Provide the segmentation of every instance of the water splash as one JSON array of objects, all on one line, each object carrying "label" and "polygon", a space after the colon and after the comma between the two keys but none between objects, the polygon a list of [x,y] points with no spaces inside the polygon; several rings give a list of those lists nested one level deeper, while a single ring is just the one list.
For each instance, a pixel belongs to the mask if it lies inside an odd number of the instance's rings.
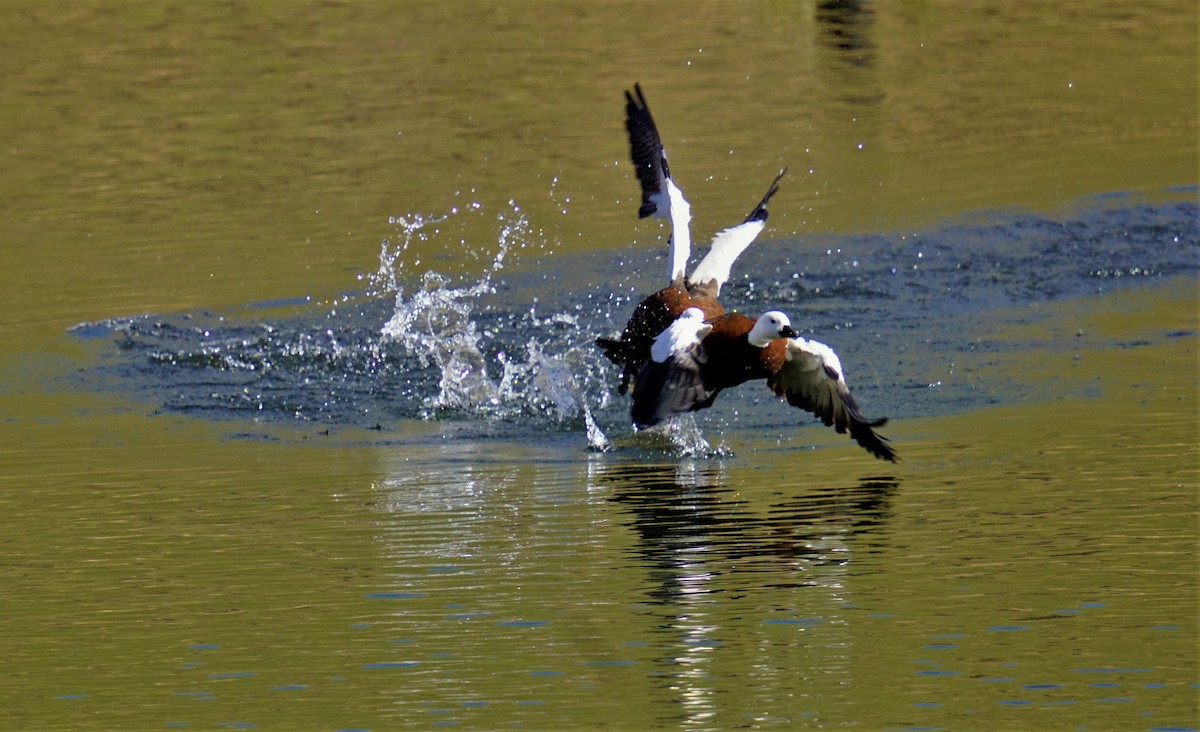
[{"label": "water splash", "polygon": [[[495,253],[490,264],[474,283],[454,283],[447,276],[431,271],[423,274],[420,287],[407,294],[398,275],[410,243],[425,236],[425,229],[445,221],[445,217],[416,217],[394,218],[403,237],[394,245],[386,239],[381,248],[379,269],[372,279],[380,294],[393,294],[395,311],[381,329],[382,344],[397,343],[424,367],[433,367],[439,374],[437,393],[426,400],[426,417],[456,414],[494,419],[512,419],[534,415],[565,426],[585,425],[590,448],[604,451],[611,445],[596,421],[584,395],[588,385],[580,381],[570,345],[560,352],[551,351],[556,327],[579,325],[575,316],[559,314],[545,320],[536,316],[536,303],[526,312],[501,314],[491,328],[482,325],[481,299],[495,293],[494,278],[502,269],[512,246],[526,246],[535,235],[526,216],[510,201],[510,211],[500,215]],[[534,332],[521,347],[505,350],[500,333],[525,333]]]},{"label": "water splash", "polygon": [[698,458],[727,457],[732,453],[723,445],[713,446],[704,436],[696,420],[694,413],[689,412],[674,416],[654,427],[638,430],[638,434],[649,443],[659,442],[666,449],[683,457]]},{"label": "water splash", "polygon": [[[476,203],[440,214],[394,217],[395,235],[381,244],[377,272],[359,277],[366,287],[320,305],[306,297],[247,304],[243,312],[147,314],[80,324],[70,330],[75,337],[98,344],[96,364],[77,373],[93,389],[126,391],[162,410],[245,423],[307,423],[386,430],[402,419],[456,420],[446,432],[580,433],[592,451],[612,449],[606,429],[622,450],[704,458],[729,454],[705,441],[696,424],[713,432],[734,418],[740,429],[792,430],[807,418],[773,404],[764,391],[747,385],[699,416],[631,435],[627,400],[615,396],[613,368],[595,353],[593,338],[618,332],[646,284],[637,274],[655,270],[655,252],[639,248],[618,256],[603,250],[557,253],[541,262],[510,266],[515,252],[552,248],[514,203],[490,219]],[[1056,339],[1057,322],[1019,342],[1008,340],[1006,322],[1035,323],[1055,315],[1038,304],[1122,288],[1169,286],[1195,278],[1200,247],[1195,192],[1191,189],[1161,201],[1103,199],[1064,219],[1008,212],[916,233],[759,241],[722,294],[727,308],[751,313],[770,306],[797,313],[797,319],[855,366],[855,395],[876,414],[897,417],[951,413],[1043,394],[1094,393],[1094,384],[1061,380],[1046,386],[1028,380],[1023,369],[997,369],[1010,352],[1112,347],[1101,330]],[[433,251],[452,266],[478,261],[480,266],[468,276],[426,270],[419,257]],[[763,401],[765,406],[741,410],[740,404]],[[1190,330],[1163,337],[1194,337]]]},{"label": "water splash", "polygon": [[481,345],[481,336],[471,315],[479,297],[494,292],[492,277],[502,268],[514,236],[524,235],[528,229],[527,218],[519,215],[511,223],[502,215],[497,251],[491,263],[476,283],[456,288],[447,276],[431,271],[424,274],[419,289],[407,297],[397,273],[404,267],[403,257],[414,240],[427,238],[426,230],[445,221],[448,216],[393,217],[392,221],[400,226],[402,237],[394,246],[387,239],[382,243],[379,258],[379,269],[372,279],[378,294],[394,294],[394,312],[381,331],[382,343],[395,342],[416,357],[422,367],[435,367],[440,374],[437,394],[429,400],[428,406],[434,410],[471,412],[499,405],[500,391],[489,378]]},{"label": "water splash", "polygon": [[430,406],[437,409],[472,411],[486,405],[496,405],[499,400],[498,390],[488,377],[480,344],[481,336],[471,316],[475,298],[491,290],[486,276],[473,286],[456,288],[443,276],[430,272],[424,276],[421,288],[406,299],[404,291],[397,287],[395,311],[380,332],[384,343],[396,342],[416,358],[422,367],[435,366],[440,374],[437,395],[430,400]]}]

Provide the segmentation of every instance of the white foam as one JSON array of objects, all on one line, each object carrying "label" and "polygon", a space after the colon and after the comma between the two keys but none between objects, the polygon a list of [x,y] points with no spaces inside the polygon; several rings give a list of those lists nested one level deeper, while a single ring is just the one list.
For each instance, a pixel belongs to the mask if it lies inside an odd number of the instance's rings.
[{"label": "white foam", "polygon": [[[396,217],[401,236],[395,244],[386,241],[381,249],[379,270],[372,279],[380,294],[394,292],[394,312],[381,331],[381,344],[398,344],[424,366],[439,369],[438,393],[425,399],[427,418],[448,412],[493,420],[535,416],[557,424],[584,424],[591,449],[604,450],[611,444],[593,417],[584,395],[587,385],[575,376],[583,359],[571,345],[558,352],[549,336],[534,335],[525,342],[523,353],[496,350],[493,330],[481,330],[475,315],[480,299],[495,293],[493,278],[502,268],[512,246],[524,247],[532,240],[529,222],[514,204],[510,215],[501,216],[494,258],[476,282],[457,283],[436,271],[423,274],[420,288],[407,294],[399,283],[403,257],[410,243],[426,236],[426,230],[445,221],[447,217]],[[519,319],[520,328],[546,329],[548,333],[577,321],[576,316],[556,314],[541,320],[533,308]]]}]

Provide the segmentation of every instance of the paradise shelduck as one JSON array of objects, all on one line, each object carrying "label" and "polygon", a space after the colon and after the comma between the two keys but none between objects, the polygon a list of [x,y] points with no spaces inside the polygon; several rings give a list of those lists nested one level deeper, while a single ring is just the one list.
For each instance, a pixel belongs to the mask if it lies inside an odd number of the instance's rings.
[{"label": "paradise shelduck", "polygon": [[656,337],[650,350],[650,358],[638,374],[633,394],[631,417],[639,427],[650,427],[675,414],[709,407],[723,389],[762,378],[777,396],[811,413],[842,434],[848,432],[858,444],[880,459],[897,462],[896,451],[873,429],[885,425],[887,419],[869,420],[863,416],[848,388],[839,358],[827,345],[804,338],[794,331],[785,313],[771,310],[755,320],[738,313],[727,313],[705,323],[700,310],[688,309]]},{"label": "paradise shelduck", "polygon": [[662,142],[639,85],[635,84],[633,94],[626,90],[626,126],[629,136],[631,156],[642,189],[641,218],[652,216],[670,219],[672,232],[669,241],[669,285],[643,300],[635,309],[619,338],[598,338],[596,342],[608,359],[622,367],[622,378],[618,391],[623,394],[647,360],[653,340],[688,308],[698,308],[709,320],[723,314],[724,309],[717,299],[722,285],[728,280],[733,262],[762,231],[768,217],[767,204],[778,189],[779,180],[786,174],[786,167],[778,174],[763,197],[742,223],[724,230],[714,236],[708,253],[689,276],[685,275],[690,253],[690,205],[671,177]]}]

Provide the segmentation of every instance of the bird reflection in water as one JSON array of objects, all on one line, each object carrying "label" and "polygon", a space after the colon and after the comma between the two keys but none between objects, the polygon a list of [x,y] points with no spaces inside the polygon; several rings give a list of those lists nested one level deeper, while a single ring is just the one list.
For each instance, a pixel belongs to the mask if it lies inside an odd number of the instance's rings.
[{"label": "bird reflection in water", "polygon": [[[689,572],[702,567],[705,577],[720,572],[730,573],[733,583],[722,583],[722,590],[732,590],[727,584],[762,587],[763,580],[780,587],[821,583],[821,574],[810,571],[821,566],[842,566],[851,559],[846,541],[852,535],[872,530],[886,519],[889,500],[898,485],[894,478],[868,478],[847,485],[806,487],[803,492],[784,496],[772,491],[763,503],[730,486],[727,466],[720,462],[695,460],[667,464],[607,466],[594,477],[613,488],[612,499],[626,507],[639,540],[634,551],[661,579],[650,593],[654,600],[668,603],[678,601],[678,595],[702,592],[703,578]],[[744,575],[739,582],[735,573],[770,572],[770,578],[759,576],[749,583]]]},{"label": "bird reflection in water", "polygon": [[[675,464],[603,466],[593,477],[626,512],[637,541],[629,549],[635,562],[646,567],[649,576],[644,613],[664,650],[660,675],[668,691],[678,702],[676,723],[690,729],[716,728],[729,721],[716,702],[730,672],[762,679],[765,694],[774,686],[795,684],[796,641],[773,647],[763,635],[773,608],[797,610],[806,617],[853,604],[844,579],[861,535],[877,530],[887,521],[897,482],[892,478],[865,479],[845,484],[781,491],[759,483],[741,490],[732,486],[727,465],[712,461],[685,461]],[[831,643],[827,637],[821,650],[805,650],[826,673],[846,665],[845,648],[851,645],[845,638]],[[844,633],[843,624],[829,616],[813,620],[822,624],[822,633]]]},{"label": "bird reflection in water", "polygon": [[844,125],[847,112],[855,122],[856,143],[868,145],[881,134],[875,118],[886,98],[885,89],[878,75],[877,46],[874,38],[877,33],[875,13],[870,3],[863,0],[823,0],[816,5],[815,20],[817,57],[815,67],[820,73],[825,86],[820,92],[839,103],[825,109],[833,112],[837,124]]},{"label": "bird reflection in water", "polygon": [[831,47],[840,52],[843,60],[854,65],[867,66],[873,65],[875,45],[870,39],[874,21],[874,11],[862,0],[824,0],[817,4],[816,17],[826,35],[825,41]]}]

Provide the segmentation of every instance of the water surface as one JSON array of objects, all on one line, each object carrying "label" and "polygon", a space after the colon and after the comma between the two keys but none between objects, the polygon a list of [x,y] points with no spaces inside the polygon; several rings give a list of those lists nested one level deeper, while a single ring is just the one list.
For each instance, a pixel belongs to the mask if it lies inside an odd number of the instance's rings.
[{"label": "water surface", "polygon": [[[1197,14],[1193,3],[695,4],[688,13],[648,4],[107,4],[12,3],[3,29],[0,273],[0,545],[0,726],[30,729],[260,728],[264,729],[561,728],[1196,729],[1198,712],[1197,619]],[[749,386],[668,435],[632,435],[613,372],[596,358],[591,339],[618,330],[637,296],[660,285],[664,231],[634,217],[638,191],[626,158],[620,92],[637,80],[644,86],[695,214],[696,239],[741,219],[782,164],[791,166],[764,236],[740,263],[726,300],[747,313],[777,306],[841,354],[856,394],[905,458],[890,466]]]}]

